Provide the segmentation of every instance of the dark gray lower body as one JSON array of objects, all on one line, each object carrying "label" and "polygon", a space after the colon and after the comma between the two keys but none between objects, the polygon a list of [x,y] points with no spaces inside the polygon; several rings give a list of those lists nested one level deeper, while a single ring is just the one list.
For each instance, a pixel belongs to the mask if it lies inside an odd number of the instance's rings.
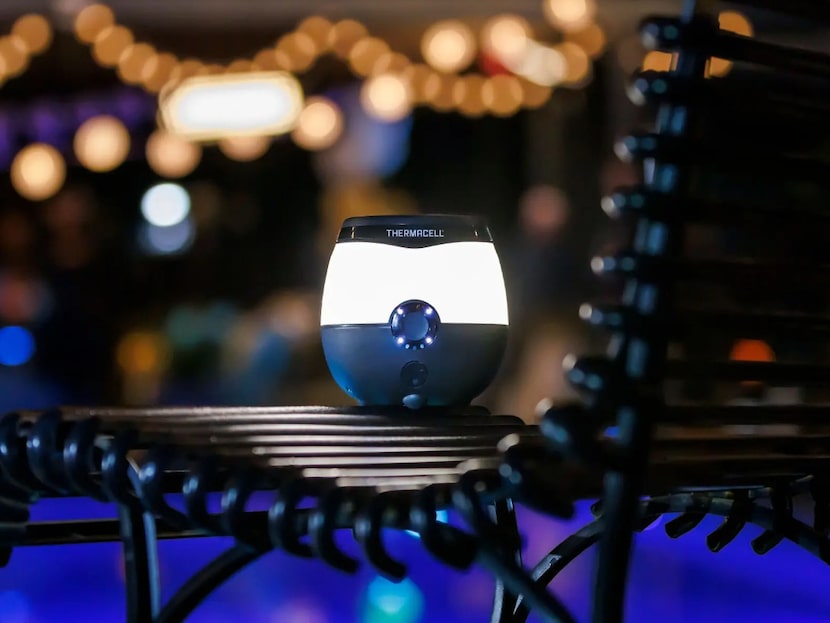
[{"label": "dark gray lower body", "polygon": [[506,347],[508,327],[504,325],[458,324],[442,324],[433,344],[417,350],[408,350],[396,345],[388,324],[374,325],[334,325],[321,327],[323,348],[329,368],[335,380],[344,391],[364,405],[405,405],[411,407],[465,405],[487,388],[498,370]]}]

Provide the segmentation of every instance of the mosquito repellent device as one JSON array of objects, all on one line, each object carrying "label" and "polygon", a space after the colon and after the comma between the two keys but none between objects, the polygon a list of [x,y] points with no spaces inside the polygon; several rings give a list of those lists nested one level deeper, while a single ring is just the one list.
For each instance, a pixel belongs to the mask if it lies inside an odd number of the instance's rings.
[{"label": "mosquito repellent device", "polygon": [[508,327],[507,299],[501,267],[488,227],[482,219],[470,216],[440,215],[350,217],[343,224],[329,261],[322,299],[321,329],[324,354],[334,379],[346,393],[365,405],[448,406],[467,404],[488,386],[498,369],[506,346]]}]

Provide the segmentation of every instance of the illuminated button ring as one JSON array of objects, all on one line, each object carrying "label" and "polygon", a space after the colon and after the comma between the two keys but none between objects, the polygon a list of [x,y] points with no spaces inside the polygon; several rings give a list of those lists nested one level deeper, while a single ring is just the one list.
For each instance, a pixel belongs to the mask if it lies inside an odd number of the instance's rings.
[{"label": "illuminated button ring", "polygon": [[440,319],[435,308],[423,301],[417,300],[409,300],[397,306],[391,315],[389,323],[396,345],[402,348],[414,350],[423,349],[433,344],[440,324]]}]

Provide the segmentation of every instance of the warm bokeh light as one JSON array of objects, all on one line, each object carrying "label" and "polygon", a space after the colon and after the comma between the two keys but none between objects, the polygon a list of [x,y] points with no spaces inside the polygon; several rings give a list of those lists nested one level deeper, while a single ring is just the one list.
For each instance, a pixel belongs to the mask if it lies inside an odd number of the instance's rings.
[{"label": "warm bokeh light", "polygon": [[453,86],[453,104],[462,114],[473,117],[482,116],[486,111],[487,107],[484,100],[483,91],[486,79],[482,76],[478,75],[462,76],[457,80]]},{"label": "warm bokeh light", "polygon": [[489,20],[483,28],[481,37],[482,45],[487,52],[494,55],[503,62],[511,64],[520,60],[525,54],[531,33],[530,25],[524,18],[514,15],[500,15]]},{"label": "warm bokeh light", "polygon": [[187,218],[190,212],[191,202],[190,197],[185,188],[178,184],[172,183],[163,183],[152,186],[143,194],[141,201],[141,212],[146,221],[150,224],[159,227],[169,227],[179,224]]},{"label": "warm bokeh light", "polygon": [[566,68],[565,75],[562,80],[563,85],[575,87],[584,85],[591,77],[592,66],[590,58],[584,49],[577,44],[569,41],[565,41],[554,48],[563,54],[566,62]]},{"label": "warm bokeh light", "polygon": [[168,349],[164,336],[160,332],[136,331],[125,335],[118,344],[116,358],[118,364],[124,373],[130,375],[138,375],[158,373],[167,365]]},{"label": "warm bokeh light", "polygon": [[673,54],[655,50],[647,53],[644,57],[642,61],[641,67],[643,71],[650,71],[667,72],[672,69],[674,62]]},{"label": "warm bokeh light", "polygon": [[524,79],[519,78],[519,82],[522,89],[523,96],[522,105],[524,108],[531,109],[539,108],[548,102],[553,92],[552,87],[540,85]]},{"label": "warm bokeh light", "polygon": [[603,29],[598,24],[594,23],[584,28],[566,33],[566,40],[577,44],[592,58],[598,58],[604,51],[607,44],[607,38]]},{"label": "warm bokeh light", "polygon": [[50,145],[42,143],[35,143],[24,148],[16,155],[12,163],[10,173],[12,185],[21,196],[34,201],[44,200],[54,195],[63,185],[66,175],[66,166],[63,158],[57,150]]},{"label": "warm bokeh light", "polygon": [[363,76],[369,76],[380,59],[386,54],[390,52],[388,44],[384,41],[378,38],[372,37],[367,37],[354,44],[349,53],[348,60],[352,71],[358,75]]},{"label": "warm bokeh light", "polygon": [[390,122],[399,120],[408,115],[411,110],[411,95],[408,83],[399,76],[391,74],[381,74],[364,82],[361,89],[360,98],[364,109],[371,115],[381,120]]},{"label": "warm bokeh light", "polygon": [[567,60],[563,52],[558,49],[546,46],[529,40],[524,57],[512,68],[515,73],[522,76],[531,81],[543,86],[553,86],[565,80],[568,70]]},{"label": "warm bokeh light", "polygon": [[307,71],[317,58],[318,49],[313,39],[307,34],[303,32],[294,32],[283,36],[278,40],[276,49],[285,55],[289,59],[291,71],[300,72]]},{"label": "warm bokeh light", "polygon": [[74,24],[76,37],[81,41],[88,44],[93,43],[96,39],[106,28],[114,25],[114,14],[110,8],[102,4],[93,4],[86,7],[78,13]]},{"label": "warm bokeh light", "polygon": [[192,77],[165,91],[159,99],[159,109],[164,127],[171,132],[192,140],[214,140],[234,136],[256,136],[275,135],[287,133],[295,126],[303,105],[302,87],[292,74],[285,72],[258,72],[247,74],[228,74]]},{"label": "warm bokeh light", "polygon": [[733,361],[756,362],[773,362],[776,358],[773,350],[767,343],[761,340],[753,339],[741,339],[734,343],[730,353],[729,359]]},{"label": "warm bokeh light", "polygon": [[[748,18],[741,13],[734,11],[723,11],[718,15],[719,29],[747,37],[752,37],[754,34],[754,29]],[[731,69],[733,64],[732,61],[715,57],[711,57],[709,62],[708,71],[708,76],[725,76]]]},{"label": "warm bokeh light", "polygon": [[88,120],[81,125],[75,134],[73,145],[76,156],[81,164],[90,170],[98,172],[107,172],[122,164],[128,154],[130,146],[130,138],[129,133],[122,122],[117,118],[110,116],[98,116]]},{"label": "warm bokeh light", "polygon": [[118,61],[118,74],[121,80],[129,84],[138,84],[142,82],[146,67],[156,56],[156,52],[154,47],[145,43],[138,43],[130,46],[124,51]]},{"label": "warm bokeh light", "polygon": [[336,55],[342,58],[348,58],[354,45],[359,41],[365,38],[368,34],[366,28],[360,23],[351,19],[346,19],[337,22],[330,31],[328,38],[328,47],[335,52]]},{"label": "warm bokeh light", "polygon": [[474,58],[476,51],[475,37],[471,29],[465,24],[458,20],[445,20],[432,25],[423,35],[421,43],[421,50],[423,58],[435,69],[448,73],[457,72],[467,68]]},{"label": "warm bokeh light", "polygon": [[29,56],[25,42],[19,37],[15,35],[0,38],[0,59],[2,59],[3,72],[6,77],[13,77],[20,74],[28,67],[29,61]]},{"label": "warm bokeh light", "polygon": [[132,32],[123,26],[119,25],[113,25],[107,27],[99,33],[94,42],[93,47],[93,55],[95,59],[101,66],[112,67],[116,65],[124,52],[132,45],[134,40]]},{"label": "warm bokeh light", "polygon": [[435,76],[435,72],[427,65],[420,63],[410,64],[400,74],[403,79],[407,81],[410,87],[413,103],[420,104],[428,102],[427,91],[427,84],[431,77]]},{"label": "warm bokeh light", "polygon": [[434,109],[440,111],[446,111],[451,110],[454,106],[454,98],[455,84],[461,79],[454,75],[432,73],[427,79],[424,85],[424,97],[426,102]]},{"label": "warm bokeh light", "polygon": [[497,75],[487,79],[482,87],[482,100],[489,111],[498,116],[508,116],[518,111],[523,101],[523,90],[518,78],[506,75]]},{"label": "warm bokeh light", "polygon": [[33,55],[42,53],[48,48],[51,43],[53,35],[52,27],[46,18],[38,14],[27,14],[17,19],[12,28],[12,34],[20,38],[25,44],[28,53]]},{"label": "warm bokeh light", "polygon": [[253,161],[263,156],[269,150],[271,143],[271,139],[266,136],[240,136],[236,137],[230,137],[220,140],[218,145],[223,154],[229,158],[241,162],[248,162]]},{"label": "warm bokeh light", "polygon": [[149,165],[157,174],[167,178],[178,178],[186,176],[194,170],[201,160],[202,150],[200,145],[186,140],[162,130],[157,130],[148,137],[146,148],[146,155]]},{"label": "warm bokeh light", "polygon": [[329,40],[332,32],[333,26],[331,22],[322,16],[311,16],[301,21],[296,30],[308,35],[313,41],[318,51],[326,50],[329,46]]},{"label": "warm bokeh light", "polygon": [[376,75],[382,73],[393,73],[400,74],[411,64],[408,58],[405,54],[389,51],[380,56],[371,68],[370,75]]},{"label": "warm bokeh light", "polygon": [[293,130],[292,135],[294,142],[305,149],[314,150],[322,150],[334,144],[343,132],[343,119],[341,111],[333,101],[321,96],[317,96],[308,99],[298,121],[297,127]]},{"label": "warm bokeh light", "polygon": [[142,84],[146,90],[153,93],[159,93],[171,78],[173,71],[178,66],[178,61],[177,57],[169,53],[162,53],[155,55],[148,60],[143,69],[141,78]]},{"label": "warm bokeh light", "polygon": [[578,30],[586,26],[593,18],[596,12],[596,6],[594,0],[545,0],[543,6],[545,16],[551,24],[562,30]]}]

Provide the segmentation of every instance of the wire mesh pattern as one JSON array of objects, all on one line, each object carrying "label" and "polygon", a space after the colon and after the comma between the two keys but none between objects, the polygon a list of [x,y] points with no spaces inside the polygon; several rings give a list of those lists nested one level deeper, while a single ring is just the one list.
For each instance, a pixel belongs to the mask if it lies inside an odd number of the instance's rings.
[{"label": "wire mesh pattern", "polygon": [[[830,327],[825,295],[830,269],[814,260],[828,223],[828,165],[820,153],[827,134],[830,58],[718,30],[716,1],[687,2],[682,17],[650,17],[641,28],[646,46],[675,54],[672,72],[642,72],[631,81],[630,98],[657,111],[654,131],[629,136],[617,145],[620,156],[644,163],[645,183],[612,193],[602,204],[607,213],[632,228],[631,244],[619,254],[594,260],[596,274],[623,282],[622,299],[583,306],[582,318],[613,336],[606,356],[573,358],[566,373],[583,401],[550,409],[538,427],[479,409],[409,411],[371,408],[256,408],[68,409],[8,415],[0,419],[0,564],[8,563],[12,548],[32,544],[121,541],[127,572],[127,621],[134,623],[183,621],[214,588],[274,547],[351,573],[367,562],[388,578],[400,581],[409,571],[384,544],[383,529],[413,530],[437,561],[459,569],[481,564],[497,578],[492,622],[524,621],[532,610],[551,622],[575,620],[547,586],[568,563],[598,542],[593,620],[597,623],[621,622],[632,537],[666,513],[676,515],[664,525],[668,537],[677,538],[697,527],[705,515],[723,516],[723,523],[705,539],[710,551],[721,551],[750,523],[764,529],[751,545],[761,555],[787,538],[825,562],[830,562],[830,486],[826,395],[830,370],[817,346]],[[558,517],[570,517],[576,499],[597,499],[595,520],[558,545],[532,569],[522,561],[513,500]],[[158,539],[229,535],[237,543],[190,579],[167,603],[161,604],[155,546]],[[108,520],[29,523],[29,509],[39,498],[79,495],[118,504],[118,516]],[[777,360],[734,360],[724,356],[735,339],[764,339],[776,345]],[[816,19],[830,18],[826,2],[748,0],[743,3]],[[799,387],[798,404],[762,404],[757,395],[761,388]],[[362,549],[361,561],[337,547],[334,534],[348,528]],[[737,70],[724,79],[705,77],[712,56],[735,62]],[[811,526],[794,516],[798,498],[812,499]],[[251,496],[264,490],[274,497],[267,511],[251,509]],[[464,525],[438,522],[438,509],[456,509]],[[700,231],[717,232],[715,250],[695,244]]]}]

